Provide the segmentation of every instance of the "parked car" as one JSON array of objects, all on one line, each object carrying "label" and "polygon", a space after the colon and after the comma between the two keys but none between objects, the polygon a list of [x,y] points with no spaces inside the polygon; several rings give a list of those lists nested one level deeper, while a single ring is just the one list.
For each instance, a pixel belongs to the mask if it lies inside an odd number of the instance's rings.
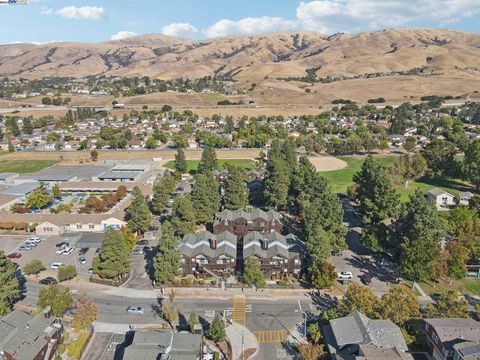
[{"label": "parked car", "polygon": [[83,265],[87,263],[87,259],[83,256],[82,256],[80,257],[79,258],[79,263]]},{"label": "parked car", "polygon": [[22,254],[20,253],[15,252],[13,253],[12,253],[8,255],[7,254],[7,258],[12,259],[18,259],[22,257]]},{"label": "parked car", "polygon": [[93,274],[93,268],[89,268],[88,270],[88,274]]},{"label": "parked car", "polygon": [[144,253],[143,249],[139,248],[135,248],[134,250],[133,248],[132,255],[144,255]]},{"label": "parked car", "polygon": [[79,255],[85,255],[89,250],[89,248],[87,247],[83,247],[85,248],[81,248],[79,251]]},{"label": "parked car", "polygon": [[35,241],[33,241],[29,239],[28,238],[25,242],[25,244],[30,245],[31,247],[35,247],[39,244]]},{"label": "parked car", "polygon": [[34,248],[30,245],[25,243],[25,244],[20,245],[19,250],[22,251],[30,251]]},{"label": "parked car", "polygon": [[58,248],[68,247],[70,244],[67,242],[59,242],[61,243],[57,243],[56,246]]},{"label": "parked car", "polygon": [[352,272],[341,271],[343,272],[338,272],[338,279],[343,280],[349,280],[353,279],[353,275]]},{"label": "parked car", "polygon": [[66,313],[65,311],[65,316],[69,317],[73,317],[75,314],[75,309],[71,308],[69,309],[67,309]]},{"label": "parked car", "polygon": [[135,244],[143,246],[145,245],[148,245],[148,240],[143,239],[143,240],[136,241],[138,242]]},{"label": "parked car", "polygon": [[98,255],[101,253],[101,248],[97,248],[95,254]]},{"label": "parked car", "polygon": [[53,270],[57,270],[61,267],[64,266],[64,263],[60,262],[53,262],[51,265],[51,269]]},{"label": "parked car", "polygon": [[59,255],[63,254],[64,250],[68,247],[62,246],[64,247],[60,247],[56,250],[56,254]]},{"label": "parked car", "polygon": [[127,312],[128,314],[137,315],[143,315],[144,313],[144,309],[142,307],[138,306],[130,306],[127,308]]},{"label": "parked car", "polygon": [[62,255],[68,255],[72,254],[75,248],[75,246],[72,246],[65,248],[63,251]]},{"label": "parked car", "polygon": [[26,241],[30,242],[39,243],[43,240],[39,237],[37,236],[33,236],[31,237]]},{"label": "parked car", "polygon": [[52,285],[57,284],[57,280],[55,278],[51,277],[47,277],[47,278],[42,279],[38,282],[42,285]]},{"label": "parked car", "polygon": [[369,274],[364,274],[360,276],[360,280],[366,285],[370,285],[372,283],[372,279]]}]

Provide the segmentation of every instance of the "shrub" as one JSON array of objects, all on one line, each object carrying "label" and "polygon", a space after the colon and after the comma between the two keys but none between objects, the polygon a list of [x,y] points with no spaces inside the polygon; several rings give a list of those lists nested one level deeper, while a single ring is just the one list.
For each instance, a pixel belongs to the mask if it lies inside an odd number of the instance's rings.
[{"label": "shrub", "polygon": [[68,356],[72,357],[75,359],[80,359],[83,348],[85,347],[87,342],[89,338],[89,333],[85,332],[81,332],[78,336],[77,340],[76,340],[71,343],[67,345],[67,352]]},{"label": "shrub", "polygon": [[69,280],[73,278],[77,275],[77,271],[75,265],[66,265],[68,266],[63,266],[59,269],[58,274],[58,279],[60,282],[63,281]]},{"label": "shrub", "polygon": [[23,266],[23,271],[27,274],[37,274],[44,270],[46,268],[45,267],[41,261],[36,259],[34,260],[29,261],[31,262],[26,263],[24,267]]}]

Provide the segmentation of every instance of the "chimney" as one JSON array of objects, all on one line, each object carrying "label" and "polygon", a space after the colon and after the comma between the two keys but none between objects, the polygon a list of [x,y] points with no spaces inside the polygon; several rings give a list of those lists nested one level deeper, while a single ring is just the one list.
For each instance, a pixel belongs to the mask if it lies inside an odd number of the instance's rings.
[{"label": "chimney", "polygon": [[210,245],[211,249],[215,250],[217,247],[217,243],[216,239],[210,239]]},{"label": "chimney", "polygon": [[45,319],[49,319],[52,315],[52,310],[50,306],[48,306],[43,310],[43,314]]},{"label": "chimney", "polygon": [[268,250],[268,246],[269,244],[268,239],[265,239],[261,240],[261,248],[264,250]]}]

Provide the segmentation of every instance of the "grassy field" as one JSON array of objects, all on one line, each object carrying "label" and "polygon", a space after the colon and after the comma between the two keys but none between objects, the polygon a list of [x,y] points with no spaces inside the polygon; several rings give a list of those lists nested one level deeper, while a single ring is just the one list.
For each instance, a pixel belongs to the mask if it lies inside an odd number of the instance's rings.
[{"label": "grassy field", "polygon": [[228,99],[224,96],[218,93],[200,93],[202,94],[198,94],[199,98],[204,102],[207,104],[212,105],[217,105],[218,102],[223,100],[227,100]]},{"label": "grassy field", "polygon": [[[218,159],[218,170],[223,170],[226,164],[240,166],[248,170],[255,168],[255,164],[253,160],[247,159]],[[187,160],[187,172],[193,172],[197,170],[200,160]],[[170,161],[165,164],[166,168],[174,170],[174,161]]]},{"label": "grassy field", "polygon": [[450,290],[455,290],[463,295],[480,295],[480,279],[469,278],[456,281],[454,281],[450,284],[447,280],[443,279],[438,283],[434,287],[432,283],[428,282],[420,282],[419,284],[426,294],[430,296],[435,295],[439,295],[447,293]]},{"label": "grassy field", "polygon": [[4,172],[23,173],[33,173],[41,170],[54,164],[59,161],[53,160],[0,160],[0,173]]},{"label": "grassy field", "polygon": [[[423,180],[408,183],[410,184],[406,188],[400,179],[394,179],[394,182],[397,186],[397,190],[400,195],[401,202],[406,202],[411,194],[415,192],[416,189],[420,189],[422,192],[426,192],[431,189],[437,187],[456,195],[460,192],[469,189],[464,183],[459,180],[453,179],[443,180],[438,182]],[[330,178],[334,191],[338,193],[346,193],[347,189],[353,182],[353,175],[360,170],[364,159],[360,158],[347,157],[340,157],[340,159],[346,161],[348,165],[347,168],[339,170],[322,172],[323,176]],[[382,157],[378,157],[379,162],[386,167],[390,167],[394,165],[395,157],[391,156],[386,156]]]}]

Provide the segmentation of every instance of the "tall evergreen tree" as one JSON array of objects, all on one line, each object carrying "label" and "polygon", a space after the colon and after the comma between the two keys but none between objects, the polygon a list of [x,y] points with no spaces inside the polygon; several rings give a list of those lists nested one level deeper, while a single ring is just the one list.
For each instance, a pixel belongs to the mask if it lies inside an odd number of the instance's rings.
[{"label": "tall evergreen tree", "polygon": [[180,174],[186,173],[187,171],[187,163],[185,155],[183,148],[178,148],[177,152],[175,156],[175,163],[174,161],[175,167],[175,171]]},{"label": "tall evergreen tree", "polygon": [[268,162],[267,171],[264,182],[264,196],[268,206],[277,209],[283,209],[286,207],[288,200],[288,195],[290,184],[290,175],[286,164],[284,160],[280,158],[272,159],[269,158]]},{"label": "tall evergreen tree", "polygon": [[223,322],[221,317],[217,314],[216,313],[215,316],[206,333],[206,337],[218,343],[222,342],[227,339],[226,338],[225,326]]},{"label": "tall evergreen tree", "polygon": [[475,140],[468,146],[465,152],[465,157],[463,163],[463,172],[466,179],[468,179],[471,183],[475,184],[477,190],[480,190],[480,140]]},{"label": "tall evergreen tree", "polygon": [[173,203],[172,218],[172,224],[174,228],[176,233],[181,236],[194,231],[196,222],[195,211],[189,196],[185,197],[177,197]]},{"label": "tall evergreen tree", "polygon": [[403,275],[414,281],[423,280],[431,280],[435,273],[434,268],[440,256],[439,243],[445,235],[441,225],[437,211],[434,204],[426,200],[421,192],[418,189],[415,194],[411,196],[410,201],[402,206],[399,217],[394,226],[394,239],[400,246],[400,270]]},{"label": "tall evergreen tree", "polygon": [[112,279],[125,277],[129,273],[130,267],[129,252],[125,240],[120,231],[108,229],[103,238],[100,254],[94,258],[92,266],[94,273],[104,278]]},{"label": "tall evergreen tree", "polygon": [[228,166],[229,176],[225,183],[225,189],[224,204],[225,208],[232,210],[243,209],[248,205],[249,195],[249,191],[247,186],[245,182],[246,178],[246,174],[244,169],[238,166]]},{"label": "tall evergreen tree", "polygon": [[212,221],[221,204],[221,196],[219,190],[219,183],[210,175],[206,175],[201,173],[195,174],[195,182],[192,189],[191,196],[192,202],[195,212],[196,221],[200,223],[206,223]]},{"label": "tall evergreen tree", "polygon": [[175,236],[173,227],[168,221],[162,224],[162,235],[159,241],[158,250],[153,260],[154,276],[156,282],[164,284],[173,281],[174,279],[179,273],[180,256],[176,248],[179,239]]},{"label": "tall evergreen tree", "polygon": [[153,191],[152,206],[153,210],[159,213],[163,211],[167,206],[170,198],[170,194],[174,191],[177,185],[177,181],[175,177],[168,171],[166,171],[161,179],[156,179],[153,187]]},{"label": "tall evergreen tree", "polygon": [[368,156],[364,162],[360,171],[354,175],[353,180],[357,186],[356,189],[356,199],[359,204],[359,211],[365,226],[364,232],[362,234],[362,240],[365,245],[375,251],[379,251],[383,249],[384,245],[379,240],[380,236],[379,232],[381,222],[386,219],[394,216],[398,213],[399,197],[391,182],[380,163],[371,156]]},{"label": "tall evergreen tree", "polygon": [[446,140],[436,139],[425,146],[422,153],[427,163],[428,168],[427,175],[434,179],[440,179],[456,173],[457,168],[457,164],[455,160],[456,151],[455,146],[453,143]]},{"label": "tall evergreen tree", "polygon": [[132,192],[133,199],[130,205],[125,210],[126,214],[126,218],[128,223],[129,228],[134,232],[138,232],[143,233],[147,230],[151,222],[151,214],[147,204],[144,196],[138,186],[135,186]]},{"label": "tall evergreen tree", "polygon": [[19,283],[15,275],[16,268],[13,262],[6,257],[4,252],[0,250],[0,315],[5,315],[11,311],[13,305],[20,295],[19,287]]},{"label": "tall evergreen tree", "polygon": [[218,163],[216,153],[214,148],[209,146],[204,149],[202,153],[201,159],[199,164],[197,172],[205,174],[213,173],[212,172],[217,169]]},{"label": "tall evergreen tree", "polygon": [[32,134],[33,132],[33,126],[30,118],[28,117],[27,117],[23,119],[23,121],[22,132],[25,134]]}]

